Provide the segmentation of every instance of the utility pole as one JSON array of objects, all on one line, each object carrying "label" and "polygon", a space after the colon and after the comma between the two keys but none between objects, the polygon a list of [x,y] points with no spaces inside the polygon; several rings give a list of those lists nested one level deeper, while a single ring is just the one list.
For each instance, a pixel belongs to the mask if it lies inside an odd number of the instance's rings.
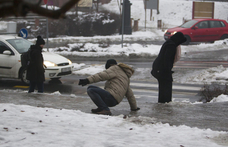
[{"label": "utility pole", "polygon": [[145,14],[145,31],[146,29],[146,16],[147,14],[146,11],[147,13],[146,9],[146,5],[148,0],[144,0],[144,4]]},{"label": "utility pole", "polygon": [[129,0],[124,0],[122,4],[123,5],[122,14],[122,26],[121,30],[122,36],[122,48],[123,46],[123,34],[132,34],[131,21],[131,4]]},{"label": "utility pole", "polygon": [[[48,26],[48,18],[46,18],[46,31],[47,43],[46,42],[47,46],[47,51],[49,51],[49,46],[48,41],[49,35],[48,31],[49,33]],[[46,0],[46,9],[48,9],[48,0]]]},{"label": "utility pole", "polygon": [[97,0],[97,13],[99,9],[99,7],[98,9],[99,5],[99,0]]},{"label": "utility pole", "polygon": [[122,9],[122,49],[123,47],[123,41],[124,27],[124,16],[125,4],[125,0],[123,0]]}]

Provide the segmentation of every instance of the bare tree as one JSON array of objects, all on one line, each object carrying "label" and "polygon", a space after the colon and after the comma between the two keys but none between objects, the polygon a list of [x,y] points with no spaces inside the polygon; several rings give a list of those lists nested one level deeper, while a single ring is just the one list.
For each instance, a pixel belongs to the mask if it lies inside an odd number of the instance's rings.
[{"label": "bare tree", "polygon": [[14,16],[18,17],[21,16],[26,17],[26,15],[30,12],[43,16],[50,18],[56,19],[63,18],[65,17],[65,13],[69,10],[76,4],[81,0],[70,0],[61,7],[60,9],[56,10],[49,10],[40,6],[42,0],[39,0],[39,2],[35,4],[36,3],[29,2],[25,0],[0,0],[0,17],[4,18],[5,17]]}]

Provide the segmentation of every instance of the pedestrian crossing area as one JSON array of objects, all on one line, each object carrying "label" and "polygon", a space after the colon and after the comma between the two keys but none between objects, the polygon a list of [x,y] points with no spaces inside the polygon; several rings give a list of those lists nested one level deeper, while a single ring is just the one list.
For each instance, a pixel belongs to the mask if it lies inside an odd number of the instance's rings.
[{"label": "pedestrian crossing area", "polygon": [[181,60],[183,61],[179,61],[175,64],[174,68],[178,68],[185,69],[183,68],[192,69],[208,69],[206,68],[216,67],[221,65],[226,68],[228,67],[228,62],[226,61],[187,61]]},{"label": "pedestrian crossing area", "polygon": [[[173,88],[172,95],[173,101],[185,101],[194,102],[199,100],[200,98],[199,93],[201,89],[202,85],[181,84],[177,84],[173,83]],[[157,102],[158,98],[158,83],[154,82],[131,81],[130,85],[137,99],[150,99],[150,101]]]}]

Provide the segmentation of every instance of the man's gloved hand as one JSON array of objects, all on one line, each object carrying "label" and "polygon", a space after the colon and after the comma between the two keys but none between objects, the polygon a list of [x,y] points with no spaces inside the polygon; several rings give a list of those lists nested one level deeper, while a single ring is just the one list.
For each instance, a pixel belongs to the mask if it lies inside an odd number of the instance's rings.
[{"label": "man's gloved hand", "polygon": [[141,109],[138,107],[135,109],[131,109],[131,111],[137,111]]},{"label": "man's gloved hand", "polygon": [[80,79],[78,85],[80,85],[84,86],[88,84],[89,84],[89,80],[87,79]]}]

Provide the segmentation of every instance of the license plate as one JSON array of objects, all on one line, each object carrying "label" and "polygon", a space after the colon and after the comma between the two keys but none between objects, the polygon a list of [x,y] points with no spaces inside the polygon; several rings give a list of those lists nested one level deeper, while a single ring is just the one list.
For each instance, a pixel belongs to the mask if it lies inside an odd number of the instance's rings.
[{"label": "license plate", "polygon": [[61,69],[61,72],[66,72],[71,71],[71,68],[69,67],[67,68],[65,68]]}]

